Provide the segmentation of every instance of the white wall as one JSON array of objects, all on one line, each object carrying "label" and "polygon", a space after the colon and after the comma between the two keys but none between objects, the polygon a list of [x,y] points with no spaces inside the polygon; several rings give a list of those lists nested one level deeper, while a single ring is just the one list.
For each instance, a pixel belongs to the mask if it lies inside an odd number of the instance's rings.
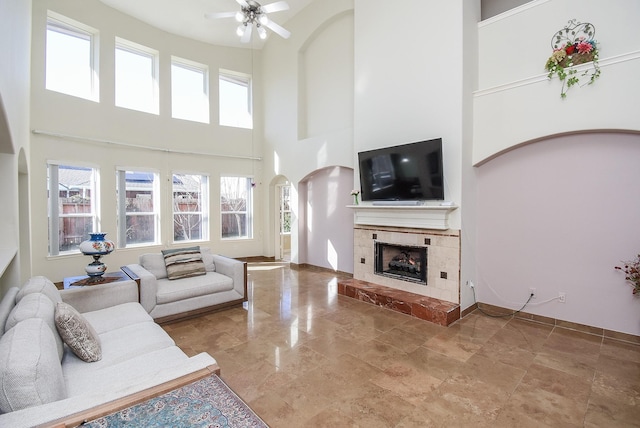
[{"label": "white wall", "polygon": [[[355,0],[355,73],[354,158],[359,151],[441,137],[444,148],[445,199],[461,204],[461,155],[464,123],[462,118],[463,104],[463,40],[462,1],[430,0],[426,1],[404,0],[391,2],[384,0]],[[452,229],[460,229],[460,208],[452,213],[449,223]],[[356,165],[354,182],[359,183],[359,172]],[[412,25],[411,16],[419,18],[419,25]]]},{"label": "white wall", "polygon": [[[170,188],[170,175],[173,171],[201,173],[210,175],[210,240],[198,244],[212,247],[214,251],[233,257],[262,255],[265,215],[263,194],[268,192],[261,179],[262,170],[261,161],[220,157],[215,155],[244,156],[261,156],[262,113],[261,108],[261,79],[257,75],[254,84],[254,131],[218,126],[218,70],[222,68],[251,74],[260,69],[260,53],[251,50],[219,47],[186,39],[161,31],[107,7],[98,0],[86,0],[81,3],[58,0],[45,0],[34,3],[33,15],[32,78],[33,103],[31,111],[31,125],[34,129],[135,145],[143,148],[130,148],[112,144],[91,143],[81,139],[55,138],[39,135],[32,136],[31,181],[32,237],[39,243],[33,247],[33,274],[43,274],[58,282],[65,276],[82,273],[87,260],[86,256],[47,257],[47,223],[46,162],[50,160],[91,165],[100,169],[101,216],[99,229],[112,239],[116,240],[116,187],[115,172],[117,167],[155,169],[161,174],[162,219],[171,219]],[[44,51],[47,8],[100,30],[100,104],[46,90],[44,86]],[[160,115],[155,115],[114,107],[114,45],[116,36],[158,50],[160,57],[159,71]],[[172,119],[170,109],[170,61],[172,55],[208,65],[209,74],[211,125]],[[219,180],[220,175],[247,175],[256,177],[254,214],[255,218],[254,239],[226,241],[220,239]],[[171,245],[176,246],[185,244],[172,244],[172,221],[163,221],[162,246],[118,250],[104,259],[111,271],[125,264],[137,261],[139,254]],[[194,154],[170,153],[176,150]]]},{"label": "white wall", "polygon": [[[640,71],[640,31],[635,22],[640,13],[640,3],[632,0],[617,0],[607,3],[591,0],[581,2],[578,17],[574,2],[564,0],[532,2],[513,12],[493,18],[479,25],[479,88],[474,101],[473,163],[477,166],[475,173],[476,203],[474,252],[466,256],[475,261],[478,301],[518,310],[529,296],[529,288],[536,288],[537,299],[525,308],[525,312],[636,335],[640,334],[640,300],[633,297],[621,274],[612,268],[622,260],[632,259],[639,251],[640,194],[637,189],[640,153],[640,117],[635,106],[640,90],[636,77]],[[591,86],[571,88],[565,100],[560,98],[560,84],[557,79],[547,82],[543,67],[550,53],[552,36],[572,18],[594,24],[600,51],[601,77]],[[567,303],[544,302],[557,297],[560,291],[567,293]],[[519,38],[514,50],[514,30],[528,36]],[[624,130],[630,133],[610,133],[605,130]]]},{"label": "white wall", "polygon": [[[353,2],[341,0],[314,1],[285,25],[293,33],[288,40],[271,38],[263,50],[264,124],[264,167],[265,181],[283,174],[293,185],[292,199],[293,217],[291,243],[291,257],[293,263],[308,263],[307,240],[297,234],[306,228],[304,221],[306,214],[298,211],[299,204],[310,203],[318,207],[321,201],[307,201],[305,188],[298,188],[302,180],[315,171],[330,167],[352,167],[353,153],[353,130],[352,126],[353,104]],[[340,257],[353,260],[353,243],[349,236],[342,236],[338,247],[348,246],[348,252]],[[330,203],[344,200],[345,195],[330,194]],[[273,244],[264,247],[265,255],[274,255]],[[349,211],[344,203],[336,206],[343,215]]]},{"label": "white wall", "polygon": [[[640,96],[640,88],[634,76],[640,75],[640,27],[636,24],[640,12],[640,2],[633,0],[615,0],[608,2],[593,0],[580,1],[578,16],[575,1],[567,0],[542,1],[538,0],[527,4],[517,9],[483,22],[479,27],[479,88],[474,100],[474,144],[473,163],[479,164],[518,144],[548,135],[578,131],[615,129],[636,130],[640,128],[640,117],[636,112],[636,101]],[[548,80],[544,65],[552,52],[551,41],[555,33],[566,25],[568,20],[573,18],[595,25],[595,39],[599,42],[601,76],[593,85],[571,88],[565,100],[560,97],[561,84],[557,77]]]},{"label": "white wall", "polygon": [[[4,59],[0,62],[0,198],[3,202],[4,206],[0,213],[0,297],[11,286],[19,285],[24,278],[20,278],[19,233],[21,222],[27,220],[19,217],[18,175],[19,167],[19,157],[24,158],[29,149],[29,88],[30,64],[29,51],[31,32],[31,1],[0,0],[0,50]],[[23,262],[28,265],[28,261]]]}]

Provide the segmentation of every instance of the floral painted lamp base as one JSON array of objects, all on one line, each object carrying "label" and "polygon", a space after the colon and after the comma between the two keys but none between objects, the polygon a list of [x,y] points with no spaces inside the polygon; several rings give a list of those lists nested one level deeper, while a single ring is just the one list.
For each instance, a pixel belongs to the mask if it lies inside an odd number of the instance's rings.
[{"label": "floral painted lamp base", "polygon": [[90,233],[90,239],[82,242],[79,247],[80,251],[85,255],[89,255],[93,257],[93,262],[90,263],[84,268],[88,276],[99,278],[106,272],[107,266],[100,260],[102,256],[113,252],[115,246],[113,242],[105,239],[106,233]]}]

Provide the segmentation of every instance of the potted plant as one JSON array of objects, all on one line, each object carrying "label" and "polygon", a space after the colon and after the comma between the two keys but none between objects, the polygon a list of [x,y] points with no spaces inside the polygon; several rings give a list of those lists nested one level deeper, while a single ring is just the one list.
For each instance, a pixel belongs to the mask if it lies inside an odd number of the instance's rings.
[{"label": "potted plant", "polygon": [[640,254],[638,254],[635,260],[631,261],[623,261],[623,266],[615,266],[615,269],[625,272],[625,280],[630,283],[633,287],[633,294],[640,294]]},{"label": "potted plant", "polygon": [[[599,54],[596,40],[593,39],[595,32],[594,26],[589,23],[581,23],[573,19],[568,22],[567,26],[557,32],[554,36],[551,43],[553,51],[545,65],[549,80],[556,74],[562,83],[561,97],[566,98],[567,91],[573,86],[581,82],[581,78],[588,76],[588,81],[584,84],[591,85],[600,75],[600,69],[598,63]],[[592,62],[593,68],[586,68],[583,73],[579,74],[575,66]]]}]

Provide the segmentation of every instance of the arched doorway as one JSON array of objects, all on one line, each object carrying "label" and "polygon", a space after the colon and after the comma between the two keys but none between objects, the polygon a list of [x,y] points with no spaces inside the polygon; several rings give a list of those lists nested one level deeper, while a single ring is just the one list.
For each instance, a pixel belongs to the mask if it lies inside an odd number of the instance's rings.
[{"label": "arched doorway", "polygon": [[274,236],[274,259],[280,261],[291,261],[291,227],[292,221],[291,198],[291,184],[287,178],[283,176],[278,176],[272,181],[273,191],[273,212],[272,212]]}]

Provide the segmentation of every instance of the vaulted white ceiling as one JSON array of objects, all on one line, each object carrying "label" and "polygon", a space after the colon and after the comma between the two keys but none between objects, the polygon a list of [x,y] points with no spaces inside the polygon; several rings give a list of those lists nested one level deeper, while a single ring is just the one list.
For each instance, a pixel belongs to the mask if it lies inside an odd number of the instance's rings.
[{"label": "vaulted white ceiling", "polygon": [[[234,12],[240,10],[240,5],[234,0],[99,0],[113,8],[151,25],[174,34],[209,43],[219,45],[250,48],[261,48],[264,42],[254,34],[252,42],[247,44],[242,44],[236,33],[237,23],[234,18],[210,19],[205,18],[205,13],[214,12]],[[269,14],[269,18],[286,28],[286,22],[314,0],[286,0],[290,7],[289,10],[277,12]],[[268,30],[269,35],[266,42],[270,39],[279,36]],[[259,2],[263,5],[271,3],[276,0],[265,0]]]}]

